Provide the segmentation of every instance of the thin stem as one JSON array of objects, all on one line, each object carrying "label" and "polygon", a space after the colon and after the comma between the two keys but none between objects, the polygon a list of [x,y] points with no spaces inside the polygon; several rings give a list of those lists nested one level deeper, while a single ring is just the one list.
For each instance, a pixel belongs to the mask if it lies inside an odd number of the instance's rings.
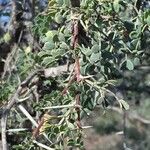
[{"label": "thin stem", "polygon": [[56,149],[50,148],[50,147],[38,142],[35,140],[33,140],[33,143],[37,144],[38,146],[43,148],[47,150],[54,150]]},{"label": "thin stem", "polygon": [[77,107],[81,108],[81,106],[80,105],[70,104],[71,105],[66,105],[56,106],[44,107],[40,109],[56,109],[69,108]]}]

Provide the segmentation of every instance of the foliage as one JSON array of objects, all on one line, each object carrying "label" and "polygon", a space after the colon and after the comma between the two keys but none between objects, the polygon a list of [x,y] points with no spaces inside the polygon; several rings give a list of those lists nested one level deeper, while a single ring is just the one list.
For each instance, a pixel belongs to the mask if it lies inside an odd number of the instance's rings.
[{"label": "foliage", "polygon": [[[34,69],[53,67],[57,67],[66,63],[75,64],[75,69],[57,77],[51,77],[47,78],[43,77],[39,77],[39,82],[37,92],[40,100],[35,102],[33,97],[31,98],[34,107],[34,111],[41,114],[44,113],[42,119],[44,120],[38,132],[35,136],[35,138],[43,139],[39,136],[46,133],[51,144],[43,140],[41,141],[55,149],[60,149],[75,148],[84,149],[84,145],[82,139],[82,130],[87,127],[82,124],[82,119],[98,106],[106,108],[110,105],[119,107],[128,110],[129,106],[126,101],[121,98],[117,97],[114,88],[124,83],[124,75],[126,72],[133,73],[139,66],[148,64],[150,60],[144,61],[149,55],[148,50],[150,31],[150,10],[145,8],[139,10],[135,7],[136,1],[112,0],[105,1],[97,0],[82,0],[80,6],[72,8],[70,0],[50,0],[48,6],[47,11],[36,16],[32,30],[35,35],[39,37],[39,41],[42,46],[42,51],[32,53],[30,47],[24,48],[24,51],[19,52],[20,55],[16,64],[17,68],[17,72],[14,73],[20,76],[22,82]],[[79,32],[78,37],[78,42],[76,47],[72,47],[74,34],[73,27],[74,20],[78,22],[78,28]],[[0,95],[6,99],[8,99],[10,90],[12,93],[11,86],[9,88],[5,88],[5,92]],[[106,124],[108,125],[108,131],[110,127],[115,122],[110,122]],[[26,144],[27,139],[20,138],[23,140],[22,145]],[[29,149],[33,148],[35,144],[31,143]],[[22,99],[30,95],[25,95],[19,97]],[[15,149],[20,149],[19,145],[16,146]],[[32,85],[29,90],[33,91]],[[105,120],[102,126],[103,128],[105,125]],[[10,83],[11,78],[6,84]],[[14,86],[12,90],[16,90]],[[26,105],[26,101],[22,104]],[[79,58],[79,64],[77,64]]]}]

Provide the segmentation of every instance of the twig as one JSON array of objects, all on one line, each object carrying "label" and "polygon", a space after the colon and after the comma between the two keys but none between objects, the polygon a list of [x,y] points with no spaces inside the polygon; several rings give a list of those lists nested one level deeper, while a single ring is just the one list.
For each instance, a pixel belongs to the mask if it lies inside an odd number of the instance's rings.
[{"label": "twig", "polygon": [[18,105],[18,107],[21,111],[32,123],[36,128],[38,125],[38,124],[27,111],[22,105]]},{"label": "twig", "polygon": [[[15,43],[10,54],[9,53],[5,61],[3,62],[5,62],[4,66],[4,70],[1,78],[4,79],[5,75],[6,77],[7,72],[9,72],[9,77],[11,73],[10,63],[11,63],[14,56],[15,55],[18,48],[18,45]],[[10,71],[8,71],[8,70],[9,70]]]},{"label": "twig", "polygon": [[[39,97],[38,90],[38,86],[36,85],[32,92],[34,98],[33,98],[36,104],[40,103],[39,102]],[[39,120],[39,115],[40,117],[39,112],[39,111],[36,111],[36,120]]]},{"label": "twig", "polygon": [[20,103],[23,102],[29,99],[31,97],[29,96],[21,99],[16,100]]},{"label": "twig", "polygon": [[93,86],[96,90],[100,91],[101,90],[106,92],[107,93],[111,94],[118,102],[120,105],[119,99],[114,93],[107,89],[103,87],[97,86],[99,85],[93,84],[95,83],[89,80],[85,80],[85,82],[91,86]]},{"label": "twig", "polygon": [[[21,40],[23,33],[23,29],[20,33],[19,37],[17,42],[14,43],[13,48],[13,49],[6,59],[4,67],[4,71],[2,75],[2,79],[4,79],[5,76],[9,69],[9,77],[11,73],[10,64],[12,60],[16,54],[17,50],[18,50],[18,46]],[[9,22],[8,31],[12,37],[10,38],[14,37],[12,36],[15,30],[16,33],[16,30],[18,27],[20,23],[19,24],[16,20],[17,12],[16,0],[11,0],[12,11],[11,12],[11,18]]]},{"label": "twig", "polygon": [[6,133],[6,128],[7,120],[7,116],[3,114],[1,120],[1,129],[2,127],[1,133],[2,139],[1,137],[2,141],[2,150],[7,150],[7,146]]},{"label": "twig", "polygon": [[4,71],[2,75],[2,79],[4,79],[5,76],[8,71],[9,68],[10,70],[9,69],[9,74],[10,76],[11,72],[10,64],[15,56],[16,56],[17,51],[19,47],[20,46],[18,46],[21,40],[23,33],[23,31],[21,31],[19,37],[18,42],[14,44],[13,49],[10,54],[8,54],[7,58],[6,58],[4,67]]},{"label": "twig", "polygon": [[16,28],[16,16],[17,12],[16,5],[16,0],[12,0],[11,2],[12,8],[11,19],[9,23],[8,31],[11,32]]},{"label": "twig", "polygon": [[54,150],[56,149],[50,148],[50,147],[38,142],[35,140],[33,140],[33,143],[37,144],[38,146],[43,148],[47,150]]},{"label": "twig", "polygon": [[65,95],[66,94],[69,87],[75,80],[75,75],[72,75],[74,76],[70,78],[67,84],[67,86],[63,89],[62,94]]},{"label": "twig", "polygon": [[[81,114],[81,112],[79,107],[76,107],[75,109],[77,113],[77,125],[79,129],[82,129],[81,120],[80,112]],[[75,98],[76,102],[76,105],[80,105],[80,95],[78,93]]]},{"label": "twig", "polygon": [[126,129],[127,131],[126,127],[126,123],[127,115],[125,109],[123,112],[123,145],[126,145],[127,140],[127,136]]},{"label": "twig", "polygon": [[24,131],[28,131],[28,129],[26,128],[18,128],[16,129],[9,129],[5,131],[10,132],[17,132]]},{"label": "twig", "polygon": [[76,109],[76,107],[81,108],[81,106],[80,105],[70,104],[71,105],[66,105],[56,106],[44,107],[40,109],[56,109],[69,108],[75,107]]}]

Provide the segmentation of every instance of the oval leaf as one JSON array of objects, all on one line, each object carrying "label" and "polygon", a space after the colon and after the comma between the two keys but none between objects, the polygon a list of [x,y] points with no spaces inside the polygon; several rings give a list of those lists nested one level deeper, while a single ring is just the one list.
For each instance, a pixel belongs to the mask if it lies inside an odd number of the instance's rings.
[{"label": "oval leaf", "polygon": [[90,63],[93,64],[99,60],[100,60],[100,57],[99,53],[92,53],[92,55],[90,57]]},{"label": "oval leaf", "polygon": [[96,53],[99,52],[99,46],[100,45],[96,44],[94,45],[93,45],[91,49],[92,51],[92,52]]},{"label": "oval leaf", "polygon": [[129,60],[126,60],[126,68],[129,70],[133,70],[134,69],[134,65],[131,60],[127,59]]},{"label": "oval leaf", "polygon": [[119,100],[120,105],[126,110],[130,109],[129,108],[129,104],[125,101],[123,100]]}]

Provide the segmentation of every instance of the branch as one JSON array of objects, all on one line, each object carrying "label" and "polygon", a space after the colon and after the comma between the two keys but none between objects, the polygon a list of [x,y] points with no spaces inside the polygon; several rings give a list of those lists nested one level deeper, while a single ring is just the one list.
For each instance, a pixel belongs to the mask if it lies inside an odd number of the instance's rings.
[{"label": "branch", "polygon": [[14,43],[12,50],[8,55],[5,61],[3,75],[2,73],[2,78],[3,80],[6,75],[8,71],[10,77],[12,70],[12,66],[11,65],[12,61],[16,56],[17,52],[19,48],[19,44],[21,40],[23,33],[23,31],[21,31],[19,37],[18,42],[16,43]]},{"label": "branch", "polygon": [[55,106],[51,106],[40,108],[45,110],[46,109],[57,109],[70,108],[82,108],[82,106],[81,105],[71,104],[69,105],[65,105]]},{"label": "branch", "polygon": [[2,146],[3,150],[7,150],[7,145],[6,132],[7,118],[11,108],[14,106],[12,105],[15,105],[18,99],[19,95],[22,90],[23,87],[28,86],[29,83],[37,73],[38,72],[35,72],[33,73],[27,77],[27,79],[22,82],[18,87],[16,91],[5,108],[3,108],[2,119],[1,117],[1,122],[2,132],[1,130],[2,134]]},{"label": "branch", "polygon": [[16,29],[17,26],[15,25],[17,24],[16,19],[17,12],[15,11],[17,11],[16,6],[16,0],[11,0],[12,8],[12,9],[11,13],[12,11],[11,15],[11,19],[9,23],[9,25],[8,30],[11,34],[13,30]]},{"label": "branch", "polygon": [[36,128],[38,126],[38,124],[27,111],[22,105],[20,105],[18,106],[20,110],[32,123]]},{"label": "branch", "polygon": [[[50,68],[37,70],[28,76],[18,87],[16,91],[11,98],[8,103],[6,107],[4,108],[3,109],[1,121],[2,132],[1,136],[2,134],[2,146],[3,150],[7,150],[7,146],[6,129],[8,115],[11,109],[18,101],[19,94],[20,94],[23,88],[27,87],[33,78],[38,75],[43,75],[47,78],[50,77],[54,77],[59,76],[64,73],[66,73],[68,69],[67,65],[62,65],[64,66],[61,66]],[[71,69],[72,69],[74,65],[73,64],[69,66],[69,71],[71,71]]]},{"label": "branch", "polygon": [[37,144],[38,146],[43,148],[47,150],[54,150],[54,149],[47,146],[43,144],[38,142],[35,140],[33,140],[33,143]]}]

